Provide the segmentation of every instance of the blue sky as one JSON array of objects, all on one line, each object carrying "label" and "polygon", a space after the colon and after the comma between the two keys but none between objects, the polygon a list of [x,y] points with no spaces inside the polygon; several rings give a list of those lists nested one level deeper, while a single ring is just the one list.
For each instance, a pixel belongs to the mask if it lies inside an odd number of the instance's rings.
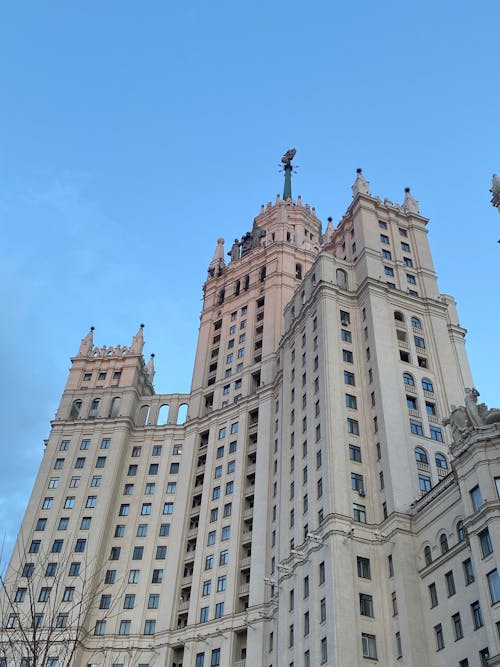
[{"label": "blue sky", "polygon": [[496,2],[315,2],[201,2],[53,0],[49,3],[17,1],[0,7],[0,217],[3,229],[0,251],[0,297],[3,316],[0,341],[4,378],[0,413],[0,537],[5,535],[4,561],[12,547],[43,451],[43,443],[66,379],[69,359],[92,324],[97,345],[128,344],[140,323],[145,322],[146,354],[156,352],[158,392],[189,390],[203,283],[217,237],[231,241],[249,229],[261,203],[268,203],[283,187],[277,164],[285,150],[295,145],[299,168],[292,189],[315,207],[324,224],[330,214],[336,223],[349,203],[356,168],[361,165],[374,193],[400,203],[408,184],[429,219],[429,233],[441,290],[457,298],[461,322],[468,330],[468,351],[476,385],[487,404],[500,406],[496,378],[500,375],[498,285],[500,217],[488,202],[491,174],[500,171],[498,78],[500,5]]}]

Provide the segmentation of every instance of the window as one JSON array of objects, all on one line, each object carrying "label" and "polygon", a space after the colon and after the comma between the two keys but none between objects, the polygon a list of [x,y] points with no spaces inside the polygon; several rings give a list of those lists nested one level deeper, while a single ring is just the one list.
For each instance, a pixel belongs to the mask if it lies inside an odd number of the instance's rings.
[{"label": "window", "polygon": [[467,558],[462,564],[464,573],[465,582],[466,586],[474,582],[475,578],[471,559]]},{"label": "window", "polygon": [[406,398],[407,405],[408,409],[413,410],[417,410],[417,400],[414,396],[407,395]]},{"label": "window", "polygon": [[176,492],[176,482],[168,482],[167,485],[166,493],[169,494],[175,494]]},{"label": "window", "polygon": [[389,238],[388,236],[384,234],[380,234],[380,242],[383,244],[389,244]]},{"label": "window", "polygon": [[411,258],[407,257],[403,257],[404,265],[407,267],[411,268],[413,267],[413,263]]},{"label": "window", "polygon": [[100,475],[94,475],[91,480],[91,487],[99,487],[101,484],[102,476]]},{"label": "window", "polygon": [[362,458],[361,457],[361,450],[359,446],[357,446],[350,444],[349,447],[349,456],[350,460],[358,462],[361,462]]},{"label": "window", "polygon": [[85,552],[86,544],[86,539],[85,539],[80,538],[76,540],[75,547],[74,551],[77,552],[81,553]]},{"label": "window", "polygon": [[438,413],[436,413],[436,408],[435,404],[428,401],[425,402],[426,409],[426,413],[429,415],[434,416]]},{"label": "window", "polygon": [[371,579],[371,572],[370,561],[368,558],[357,556],[357,569],[358,577],[366,579]]},{"label": "window", "polygon": [[53,497],[45,497],[43,502],[42,505],[42,509],[51,509],[53,504]]},{"label": "window", "polygon": [[122,504],[120,507],[119,512],[119,516],[127,516],[129,515],[130,505],[126,504]]},{"label": "window", "polygon": [[447,536],[443,532],[440,537],[440,543],[441,553],[443,554],[447,552],[449,550]]},{"label": "window", "polygon": [[69,572],[69,576],[79,576],[80,572],[80,562],[72,562],[70,565]]},{"label": "window", "polygon": [[52,553],[60,553],[62,550],[63,544],[63,540],[61,539],[55,539],[52,546]]},{"label": "window", "polygon": [[453,573],[454,572],[450,571],[445,574],[445,580],[448,596],[449,597],[453,596],[456,592]]},{"label": "window", "polygon": [[75,464],[75,468],[77,469],[81,469],[84,468],[85,461],[85,457],[78,457],[76,460]]},{"label": "window", "polygon": [[424,557],[425,563],[426,565],[430,565],[432,562],[431,548],[427,545],[424,549]]},{"label": "window", "polygon": [[355,378],[354,373],[346,371],[344,371],[344,382],[345,384],[355,386]]},{"label": "window", "polygon": [[414,336],[414,340],[416,348],[425,349],[425,341],[423,337],[418,336]]},{"label": "window", "polygon": [[436,607],[438,604],[438,600],[437,591],[435,583],[433,583],[428,586],[428,588],[430,599],[431,608]]},{"label": "window", "polygon": [[488,667],[489,665],[489,650],[487,647],[479,651],[480,663],[481,667]]},{"label": "window", "polygon": [[410,427],[411,433],[415,434],[416,435],[423,436],[423,430],[422,423],[419,421],[410,419]]},{"label": "window", "polygon": [[435,459],[436,467],[439,469],[446,470],[448,467],[447,460],[444,455],[440,453],[436,453],[435,455]]},{"label": "window", "polygon": [[439,442],[443,442],[443,438],[441,428],[436,426],[430,425],[429,427],[430,431],[430,435],[431,439],[432,439]]},{"label": "window", "polygon": [[357,409],[357,397],[350,394],[345,394],[345,399],[346,407],[349,408],[353,409]]},{"label": "window", "polygon": [[230,526],[225,526],[222,528],[221,537],[221,541],[225,541],[229,539],[230,537]]},{"label": "window", "polygon": [[215,610],[215,618],[221,618],[224,614],[224,602],[218,602],[220,603],[216,603]]},{"label": "window", "polygon": [[385,266],[384,267],[384,271],[385,275],[392,276],[394,276],[394,271],[391,267]]},{"label": "window", "polygon": [[125,609],[133,609],[135,605],[135,594],[126,594],[124,598],[124,602],[123,607]]},{"label": "window", "polygon": [[86,508],[94,508],[96,505],[97,496],[88,496],[86,502]]},{"label": "window", "polygon": [[500,601],[500,580],[497,569],[495,569],[487,574],[488,583],[491,599],[492,604],[495,604]]},{"label": "window", "polygon": [[159,464],[155,463],[151,463],[149,466],[148,475],[156,475],[158,474]]},{"label": "window", "polygon": [[436,644],[436,650],[438,651],[444,649],[445,646],[443,633],[442,626],[443,625],[439,624],[435,626],[434,625],[434,629]]},{"label": "window", "polygon": [[426,493],[431,490],[431,480],[430,476],[422,474],[418,475],[419,482],[419,486],[420,490],[424,493]]},{"label": "window", "polygon": [[477,485],[470,490],[470,495],[474,511],[477,511],[484,503],[480,489],[481,488]]},{"label": "window", "polygon": [[[141,572],[140,570],[129,570],[128,577],[128,583],[131,584],[137,584],[139,583],[139,579]],[[111,571],[115,572],[115,569]]]},{"label": "window", "polygon": [[363,476],[359,474],[355,473],[351,473],[351,488],[356,491],[360,492],[364,492]]},{"label": "window", "polygon": [[63,595],[63,601],[68,602],[73,601],[74,599],[75,587],[65,587]]},{"label": "window", "polygon": [[154,569],[152,575],[152,583],[162,583],[163,579],[163,569]]},{"label": "window", "polygon": [[359,596],[360,611],[360,615],[365,616],[374,617],[373,610],[373,599],[371,595],[360,593]]},{"label": "window", "polygon": [[129,635],[130,633],[131,625],[131,621],[129,620],[122,620],[120,621],[119,630],[119,635]]},{"label": "window", "polygon": [[474,631],[483,626],[482,614],[479,601],[476,601],[470,605],[473,622]]},{"label": "window", "polygon": [[[39,540],[32,540],[32,541],[29,548],[29,553],[39,553],[41,541]],[[62,543],[62,539],[58,541]]]},{"label": "window", "polygon": [[382,257],[385,259],[391,260],[392,259],[392,255],[390,251],[385,249],[382,249]]},{"label": "window", "polygon": [[69,487],[72,488],[78,488],[80,481],[81,478],[78,476],[73,476],[70,478]]},{"label": "window", "polygon": [[121,547],[115,546],[111,548],[109,560],[119,560],[121,551]]},{"label": "window", "polygon": [[165,504],[164,502],[163,513],[165,515],[169,515],[173,514],[173,510],[174,504],[171,502],[166,502]]},{"label": "window", "polygon": [[27,578],[31,577],[33,573],[34,569],[34,563],[25,563],[23,567],[22,573],[21,576]]},{"label": "window", "polygon": [[480,543],[483,558],[486,557],[492,553],[493,549],[491,540],[488,528],[487,528],[478,533],[478,536]]},{"label": "window", "polygon": [[402,250],[406,252],[410,252],[410,248],[409,244],[405,242],[401,242],[401,246]]},{"label": "window", "polygon": [[45,577],[55,577],[57,569],[57,563],[55,562],[48,562],[47,565],[45,573]]},{"label": "window", "polygon": [[234,489],[234,482],[232,481],[228,482],[227,481],[225,492],[226,495],[232,494]]},{"label": "window", "polygon": [[368,658],[377,659],[377,654],[376,639],[375,635],[368,634],[366,633],[362,633],[362,649],[363,657]]},{"label": "window", "polygon": [[14,602],[19,602],[19,603],[23,602],[26,596],[27,588],[18,588],[15,595]]},{"label": "window", "polygon": [[[101,636],[105,634],[106,626],[106,621],[104,620],[98,620],[95,625],[94,634],[95,635],[97,636]],[[108,607],[99,607],[102,608],[110,608]]]},{"label": "window", "polygon": [[359,504],[353,503],[353,516],[354,520],[359,522],[366,523],[366,510],[365,506]]},{"label": "window", "polygon": [[416,284],[416,279],[414,275],[410,274],[406,274],[408,284]]}]

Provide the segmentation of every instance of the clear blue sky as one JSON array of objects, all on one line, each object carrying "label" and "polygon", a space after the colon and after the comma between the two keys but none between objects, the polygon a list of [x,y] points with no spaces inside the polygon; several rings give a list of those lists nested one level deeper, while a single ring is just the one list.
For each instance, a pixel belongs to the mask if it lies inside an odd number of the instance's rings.
[{"label": "clear blue sky", "polygon": [[0,405],[0,536],[5,534],[4,561],[13,545],[72,356],[90,325],[95,325],[97,345],[128,344],[141,322],[145,322],[146,354],[156,352],[158,392],[189,390],[201,299],[201,288],[218,235],[230,241],[248,230],[261,204],[273,199],[283,186],[277,166],[283,151],[295,145],[300,168],[292,188],[315,207],[324,224],[330,214],[337,223],[350,201],[356,166],[362,166],[373,193],[401,203],[407,184],[430,220],[429,231],[441,291],[456,296],[462,324],[468,329],[468,349],[476,385],[487,404],[500,406],[497,378],[500,374],[498,286],[500,215],[488,204],[491,173],[500,172],[498,75],[500,7],[495,1],[345,2],[214,2],[59,0],[44,2],[17,0],[0,8],[0,217],[3,229],[0,260],[2,398]]}]

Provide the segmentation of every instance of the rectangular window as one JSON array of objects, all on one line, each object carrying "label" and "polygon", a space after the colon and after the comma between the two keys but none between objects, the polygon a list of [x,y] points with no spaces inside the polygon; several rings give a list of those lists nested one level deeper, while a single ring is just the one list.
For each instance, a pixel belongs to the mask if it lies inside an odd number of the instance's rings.
[{"label": "rectangular window", "polygon": [[410,252],[410,248],[409,244],[405,242],[401,242],[401,246],[402,250],[406,252]]},{"label": "rectangular window", "polygon": [[372,617],[374,616],[373,609],[373,599],[371,595],[360,593],[359,595],[360,615],[365,616]]},{"label": "rectangular window", "polygon": [[355,386],[355,378],[354,373],[348,372],[349,371],[344,371],[344,382],[345,384]]},{"label": "rectangular window", "polygon": [[483,559],[489,555],[493,552],[492,542],[490,536],[489,531],[487,528],[477,534],[480,542]]},{"label": "rectangular window", "polygon": [[455,641],[457,641],[463,638],[463,630],[461,620],[460,613],[455,613],[451,618],[455,637]]},{"label": "rectangular window", "polygon": [[484,503],[481,492],[480,487],[477,485],[471,489],[469,493],[470,493],[471,500],[474,511],[477,511]]},{"label": "rectangular window", "polygon": [[350,434],[359,435],[359,425],[358,421],[350,418],[347,418],[347,432]]},{"label": "rectangular window", "polygon": [[428,587],[431,608],[436,607],[438,604],[438,600],[437,591],[435,583],[431,583]]},{"label": "rectangular window", "polygon": [[465,582],[466,586],[474,582],[475,578],[471,559],[469,558],[463,561],[463,567]]},{"label": "rectangular window", "polygon": [[377,636],[365,633],[362,633],[362,653],[365,658],[377,659],[376,637]]},{"label": "rectangular window", "polygon": [[444,642],[444,638],[443,633],[442,626],[443,625],[439,624],[435,626],[434,627],[435,638],[436,644],[436,650],[438,651],[444,649],[445,645]]},{"label": "rectangular window", "polygon": [[479,601],[476,601],[470,605],[473,622],[474,631],[483,626],[482,614]]},{"label": "rectangular window", "polygon": [[449,597],[453,596],[456,592],[456,588],[455,586],[453,573],[454,572],[450,571],[445,574],[445,579],[448,596]]},{"label": "rectangular window", "polygon": [[365,506],[359,504],[353,503],[353,516],[354,520],[359,522],[366,523],[366,510]]},{"label": "rectangular window", "polygon": [[491,599],[492,604],[495,604],[500,601],[500,579],[496,568],[487,574],[487,578]]},{"label": "rectangular window", "polygon": [[422,423],[416,420],[414,420],[410,419],[410,427],[411,433],[412,433],[416,435],[423,436],[423,430]]},{"label": "rectangular window", "polygon": [[368,558],[357,556],[357,569],[358,577],[366,579],[371,579],[371,572],[370,561]]},{"label": "rectangular window", "polygon": [[345,399],[346,407],[352,409],[357,409],[357,400],[356,396],[349,394],[345,394]]},{"label": "rectangular window", "polygon": [[361,457],[361,450],[359,446],[357,446],[350,444],[349,447],[349,454],[350,460],[358,462],[361,462],[362,458]]},{"label": "rectangular window", "polygon": [[380,242],[383,244],[389,244],[389,238],[388,236],[384,234],[380,234]]}]

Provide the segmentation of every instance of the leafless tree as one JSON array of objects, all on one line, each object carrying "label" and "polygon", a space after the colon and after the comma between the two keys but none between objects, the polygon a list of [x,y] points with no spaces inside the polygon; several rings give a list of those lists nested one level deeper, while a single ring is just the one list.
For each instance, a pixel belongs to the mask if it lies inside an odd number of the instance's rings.
[{"label": "leafless tree", "polygon": [[77,664],[77,650],[85,647],[85,640],[97,630],[88,626],[90,616],[89,612],[101,603],[102,619],[109,618],[114,615],[117,595],[113,596],[115,601],[112,605],[110,596],[105,595],[106,583],[102,571],[85,558],[77,559],[78,553],[34,552],[30,549],[23,548],[21,539],[6,575],[0,575],[0,667],[69,667]]}]

